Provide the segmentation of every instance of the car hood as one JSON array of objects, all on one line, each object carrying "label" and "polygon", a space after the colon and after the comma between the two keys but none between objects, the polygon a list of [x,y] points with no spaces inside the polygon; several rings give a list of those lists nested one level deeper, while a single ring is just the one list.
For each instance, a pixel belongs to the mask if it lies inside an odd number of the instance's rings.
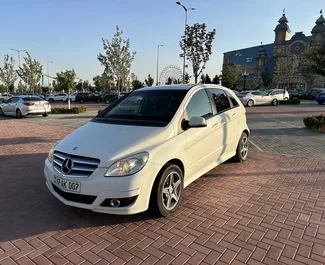
[{"label": "car hood", "polygon": [[122,125],[90,122],[76,130],[59,142],[55,149],[59,151],[74,155],[96,158],[101,160],[99,167],[103,167],[108,166],[111,162],[128,155],[144,151],[149,151],[153,148],[168,140],[174,136],[174,132],[172,123],[165,127],[156,127],[138,126]]}]

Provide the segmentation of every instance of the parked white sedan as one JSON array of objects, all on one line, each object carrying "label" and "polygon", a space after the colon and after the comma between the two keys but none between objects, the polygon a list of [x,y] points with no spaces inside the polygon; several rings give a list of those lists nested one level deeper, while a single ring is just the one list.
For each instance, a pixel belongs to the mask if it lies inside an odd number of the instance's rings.
[{"label": "parked white sedan", "polygon": [[266,92],[262,91],[242,91],[241,93],[237,95],[238,97],[245,106],[251,107],[255,105],[274,105],[272,106],[278,105],[279,101],[279,100],[272,95],[270,95]]},{"label": "parked white sedan", "polygon": [[14,96],[9,99],[9,100],[2,104],[0,104],[0,115],[3,116],[15,116],[20,119],[24,116],[33,115],[43,115],[44,117],[48,116],[49,113],[51,113],[51,106],[49,102],[39,97],[35,96]]},{"label": "parked white sedan", "polygon": [[133,214],[145,211],[149,208],[159,215],[167,216],[176,211],[182,197],[184,188],[215,167],[231,158],[239,162],[246,160],[248,153],[248,138],[250,133],[246,121],[246,111],[233,91],[222,86],[210,85],[176,85],[153,87],[135,90],[123,98],[114,102],[88,123],[54,145],[51,149],[45,163],[44,171],[46,184],[51,193],[64,204],[99,212],[114,214]]}]

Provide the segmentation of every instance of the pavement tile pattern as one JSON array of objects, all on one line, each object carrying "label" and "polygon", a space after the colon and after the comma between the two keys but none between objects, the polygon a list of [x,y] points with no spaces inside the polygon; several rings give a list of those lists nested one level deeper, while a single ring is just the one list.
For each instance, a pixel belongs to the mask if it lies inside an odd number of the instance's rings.
[{"label": "pavement tile pattern", "polygon": [[236,264],[325,264],[325,218],[324,214],[325,198],[325,160],[288,155],[273,154],[254,150],[247,161],[240,164],[227,162],[213,170],[185,189],[182,204],[176,214],[167,218],[154,219],[148,212],[132,216],[112,216],[64,206],[47,191],[43,175],[43,163],[52,144],[74,129],[7,119],[0,122],[0,264]]}]

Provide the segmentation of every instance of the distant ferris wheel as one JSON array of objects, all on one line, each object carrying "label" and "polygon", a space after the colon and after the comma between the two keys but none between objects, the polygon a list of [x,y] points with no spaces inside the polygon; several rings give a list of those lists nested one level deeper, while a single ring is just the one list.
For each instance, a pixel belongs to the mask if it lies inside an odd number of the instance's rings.
[{"label": "distant ferris wheel", "polygon": [[182,78],[182,71],[178,66],[174,65],[167,65],[161,72],[159,78],[159,84],[161,85],[165,85],[168,81],[169,77],[170,78],[173,80],[181,80]]}]

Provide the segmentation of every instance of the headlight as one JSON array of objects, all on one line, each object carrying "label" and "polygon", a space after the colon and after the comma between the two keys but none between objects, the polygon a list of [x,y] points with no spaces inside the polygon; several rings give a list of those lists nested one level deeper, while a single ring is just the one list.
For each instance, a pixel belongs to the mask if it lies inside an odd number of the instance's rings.
[{"label": "headlight", "polygon": [[112,165],[109,168],[106,172],[104,176],[106,177],[125,176],[134,174],[140,171],[146,164],[148,160],[149,154],[146,152],[141,152],[143,153],[136,154],[132,156],[122,159],[116,162]]},{"label": "headlight", "polygon": [[51,148],[49,152],[48,157],[49,162],[51,162],[52,164],[53,160],[53,155],[55,148],[60,141],[59,141],[55,143]]}]

